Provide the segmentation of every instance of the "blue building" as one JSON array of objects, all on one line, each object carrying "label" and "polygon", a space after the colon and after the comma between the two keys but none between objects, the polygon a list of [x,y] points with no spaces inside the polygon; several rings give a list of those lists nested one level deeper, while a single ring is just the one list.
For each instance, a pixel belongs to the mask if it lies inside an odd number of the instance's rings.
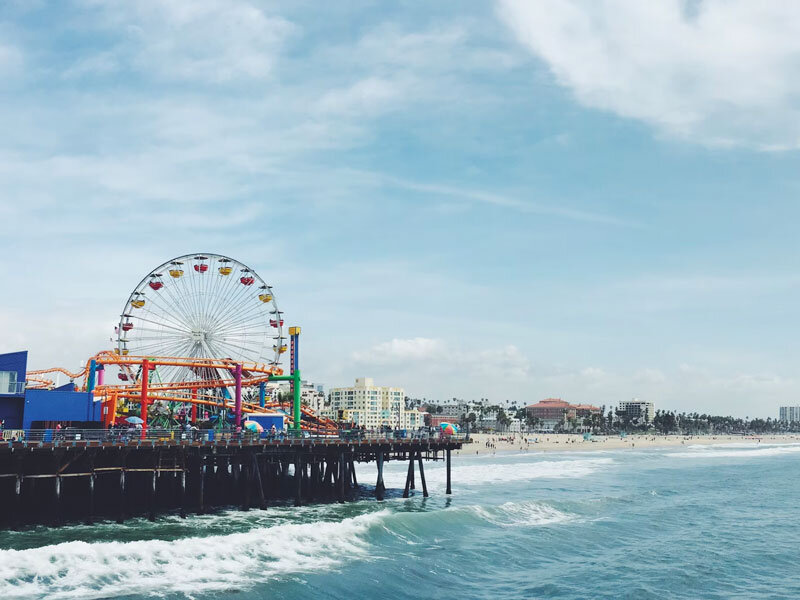
[{"label": "blue building", "polygon": [[0,354],[0,421],[4,422],[4,427],[10,429],[22,427],[24,406],[27,359],[27,350],[4,354]]},{"label": "blue building", "polygon": [[3,429],[42,429],[51,428],[58,424],[83,428],[97,427],[101,420],[101,402],[95,402],[92,394],[87,392],[76,392],[73,382],[54,389],[26,389],[27,351],[22,351],[0,355],[0,418],[3,422]]}]

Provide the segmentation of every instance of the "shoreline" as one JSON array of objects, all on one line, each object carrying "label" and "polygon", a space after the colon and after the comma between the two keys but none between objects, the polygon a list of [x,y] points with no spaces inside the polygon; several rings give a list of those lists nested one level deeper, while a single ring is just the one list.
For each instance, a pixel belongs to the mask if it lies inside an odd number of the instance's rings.
[{"label": "shoreline", "polygon": [[591,440],[584,440],[582,434],[568,434],[564,433],[548,434],[490,434],[482,433],[469,435],[475,441],[469,445],[465,444],[460,451],[455,451],[456,455],[475,455],[544,452],[596,451],[609,450],[652,448],[676,448],[697,445],[737,444],[749,444],[756,446],[763,444],[787,444],[800,443],[800,434],[777,434],[759,436],[723,435],[630,435],[623,438],[616,436],[593,436]]}]

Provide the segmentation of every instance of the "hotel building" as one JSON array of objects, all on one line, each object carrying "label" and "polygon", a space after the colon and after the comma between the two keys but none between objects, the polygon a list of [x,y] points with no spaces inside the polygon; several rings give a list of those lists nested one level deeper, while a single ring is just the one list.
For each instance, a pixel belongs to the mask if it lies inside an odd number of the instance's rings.
[{"label": "hotel building", "polygon": [[414,410],[405,410],[405,393],[403,388],[376,386],[372,378],[357,378],[353,387],[335,388],[331,389],[329,395],[330,403],[322,414],[339,422],[350,422],[368,429],[375,429],[385,426],[407,429],[416,429],[424,424],[424,413]]}]

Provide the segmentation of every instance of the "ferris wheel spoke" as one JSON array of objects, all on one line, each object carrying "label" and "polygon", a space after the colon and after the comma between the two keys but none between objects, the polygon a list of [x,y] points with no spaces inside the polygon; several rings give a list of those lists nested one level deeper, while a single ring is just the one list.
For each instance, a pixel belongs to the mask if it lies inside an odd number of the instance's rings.
[{"label": "ferris wheel spoke", "polygon": [[[160,308],[173,319],[183,323],[185,328],[190,331],[194,328],[194,322],[191,311],[186,309],[181,303],[177,303],[171,296],[173,292],[168,292],[158,297],[158,303]],[[160,289],[159,293],[167,288],[166,286]]]},{"label": "ferris wheel spoke", "polygon": [[235,310],[234,305],[237,294],[241,292],[241,288],[237,284],[240,266],[227,264],[235,270],[228,275],[223,277],[223,281],[219,285],[218,293],[208,305],[206,313],[207,324],[211,324],[222,314]]},{"label": "ferris wheel spoke", "polygon": [[141,335],[135,339],[138,342],[149,342],[155,340],[167,343],[180,341],[186,339],[185,336],[175,336],[153,335]]},{"label": "ferris wheel spoke", "polygon": [[238,327],[248,325],[252,327],[263,328],[270,326],[268,322],[267,315],[260,315],[257,313],[252,313],[254,314],[243,315],[231,320],[223,326],[217,328],[218,332],[224,331]]},{"label": "ferris wheel spoke", "polygon": [[189,288],[187,291],[192,301],[193,311],[195,317],[196,329],[203,329],[202,318],[202,314],[204,299],[204,289],[209,277],[211,277],[211,262],[210,258],[206,263],[209,269],[206,273],[194,272],[191,277],[187,282]]},{"label": "ferris wheel spoke", "polygon": [[220,326],[229,320],[232,315],[237,315],[238,298],[245,292],[232,286],[232,282],[224,287],[226,293],[217,297],[216,302],[216,306],[212,307],[210,314],[206,318],[206,323],[209,328],[216,331]]},{"label": "ferris wheel spoke", "polygon": [[176,313],[174,309],[170,310],[164,303],[163,299],[155,295],[149,296],[152,305],[158,308],[162,319],[167,319],[170,321],[187,330],[191,330],[191,325],[181,318],[180,314]]},{"label": "ferris wheel spoke", "polygon": [[168,320],[183,329],[190,329],[189,325],[178,312],[168,306],[162,296],[157,292],[153,292],[145,297],[149,301],[145,307],[153,316],[162,320]]},{"label": "ferris wheel spoke", "polygon": [[[175,354],[169,354],[165,352],[180,348],[182,344],[169,343],[171,344],[166,344],[162,341],[157,341],[146,344],[138,345],[134,348],[137,354],[141,355],[145,355],[149,354],[153,356],[175,356]],[[151,352],[157,349],[161,350],[165,353],[160,352],[156,353]]]},{"label": "ferris wheel spoke", "polygon": [[[131,315],[131,318],[133,318],[166,328],[183,333],[189,333],[185,330],[162,322],[158,322],[151,319],[148,319],[142,316]],[[138,329],[141,330],[145,328],[139,327]]]},{"label": "ferris wheel spoke", "polygon": [[[242,303],[252,291],[250,286],[245,286],[240,283],[241,268],[234,279],[232,279],[226,287],[227,291],[225,302],[218,301],[209,316],[216,323],[221,323],[223,315],[234,315],[240,312]],[[223,300],[220,296],[219,300]]]},{"label": "ferris wheel spoke", "polygon": [[264,304],[258,299],[257,294],[254,294],[251,288],[243,286],[243,288],[234,300],[234,302],[231,307],[231,314],[243,314],[248,311],[249,313],[250,305],[255,306],[259,303]]},{"label": "ferris wheel spoke", "polygon": [[144,336],[149,336],[152,338],[156,337],[161,339],[162,338],[166,340],[178,340],[191,339],[190,335],[183,333],[176,333],[171,331],[167,331],[149,328],[138,328],[137,332],[138,336],[130,339],[137,340],[147,339]]},{"label": "ferris wheel spoke", "polygon": [[195,330],[199,328],[197,320],[198,306],[195,291],[196,278],[203,275],[194,270],[194,257],[187,257],[187,267],[184,274],[180,279],[175,291],[180,296],[183,309],[187,315],[187,319],[191,324],[190,329]]},{"label": "ferris wheel spoke", "polygon": [[179,278],[173,278],[173,281],[168,283],[163,289],[167,290],[167,294],[172,298],[175,305],[177,307],[182,311],[185,316],[186,321],[192,325],[191,329],[196,327],[192,315],[192,311],[184,290],[185,285],[183,277],[192,276],[185,273]]},{"label": "ferris wheel spoke", "polygon": [[159,343],[163,346],[181,345],[186,340],[186,336],[145,335],[140,335],[134,338],[131,338],[128,342],[132,349],[146,345],[150,342]]},{"label": "ferris wheel spoke", "polygon": [[254,351],[257,355],[258,350],[250,346],[241,345],[230,342],[223,341],[219,340],[215,340],[217,344],[226,347],[237,348],[235,349],[243,350],[249,353]]},{"label": "ferris wheel spoke", "polygon": [[[162,325],[180,331],[186,331],[186,328],[184,324],[177,322],[170,318],[165,318],[161,311],[157,312],[153,311],[149,305],[137,313],[135,312],[131,314],[131,319],[143,319],[153,324]],[[151,318],[145,318],[145,315]]]},{"label": "ferris wheel spoke", "polygon": [[263,326],[265,324],[255,324],[249,327],[247,323],[237,325],[235,329],[233,328],[216,332],[214,335],[214,339],[236,337],[247,335],[254,337],[267,338],[271,332],[271,328]]},{"label": "ferris wheel spoke", "polygon": [[210,352],[216,356],[222,358],[234,358],[232,357],[228,357],[226,352],[214,341],[209,341],[211,342],[207,342]]},{"label": "ferris wheel spoke", "polygon": [[225,264],[220,262],[219,257],[213,257],[209,262],[209,269],[208,276],[202,282],[198,282],[198,288],[200,292],[199,298],[198,319],[199,326],[204,329],[208,329],[207,315],[209,308],[221,295],[220,280],[228,277],[219,273],[220,264]]},{"label": "ferris wheel spoke", "polygon": [[232,279],[231,275],[223,275],[219,273],[220,265],[228,264],[215,261],[216,272],[214,278],[214,282],[212,287],[210,299],[205,308],[203,316],[203,327],[211,327],[211,315],[216,311],[218,306],[224,306],[227,298],[230,292]]},{"label": "ferris wheel spoke", "polygon": [[236,318],[226,323],[223,329],[242,322],[251,321],[260,322],[266,324],[267,322],[267,313],[260,307],[256,306],[246,310],[238,315]]}]

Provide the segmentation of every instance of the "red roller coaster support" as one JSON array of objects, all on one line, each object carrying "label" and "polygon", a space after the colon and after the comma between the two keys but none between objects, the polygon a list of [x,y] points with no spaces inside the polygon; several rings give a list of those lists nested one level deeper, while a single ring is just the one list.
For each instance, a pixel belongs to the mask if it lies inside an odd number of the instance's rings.
[{"label": "red roller coaster support", "polygon": [[145,439],[147,429],[148,389],[150,364],[148,360],[144,359],[142,362],[141,377],[141,397],[140,401],[142,425],[141,438]]},{"label": "red roller coaster support", "polygon": [[237,429],[241,426],[242,418],[242,364],[237,364],[234,370],[235,382],[235,425]]},{"label": "red roller coaster support", "polygon": [[[196,424],[197,420],[197,404],[193,401],[191,408],[191,414],[190,419],[192,424]],[[192,389],[192,400],[197,401],[198,393],[197,389]]]}]

